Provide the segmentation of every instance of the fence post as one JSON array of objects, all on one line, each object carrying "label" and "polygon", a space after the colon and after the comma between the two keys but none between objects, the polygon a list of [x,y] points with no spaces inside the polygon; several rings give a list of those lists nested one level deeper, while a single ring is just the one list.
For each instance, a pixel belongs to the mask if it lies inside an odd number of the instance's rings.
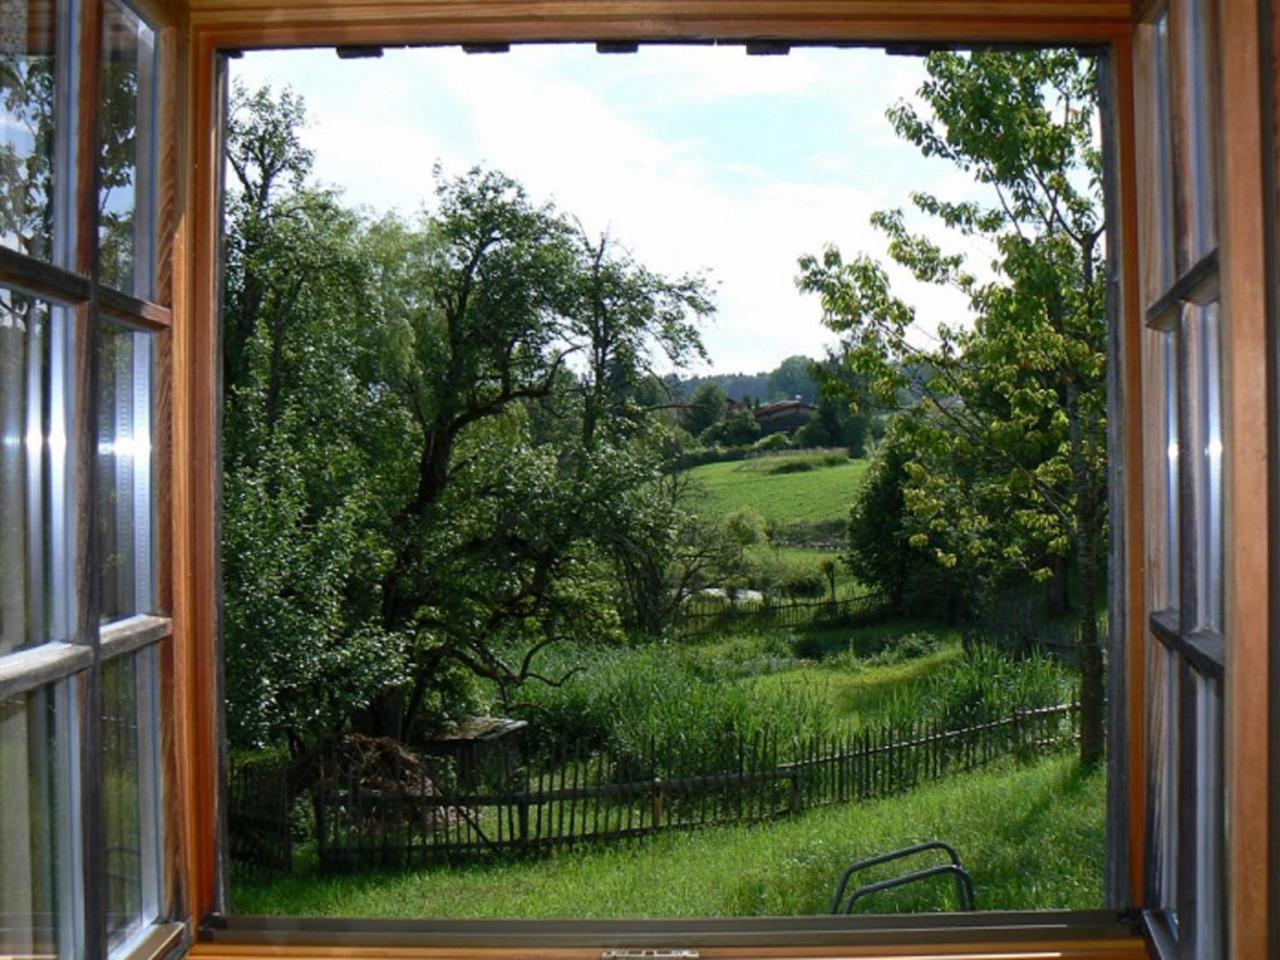
[{"label": "fence post", "polygon": [[664,818],[662,780],[660,777],[654,777],[651,783],[653,793],[652,802],[652,828],[655,833],[661,828]]},{"label": "fence post", "polygon": [[1011,722],[1012,740],[1012,752],[1016,755],[1021,752],[1022,742],[1019,709],[1015,706],[1012,710]]}]

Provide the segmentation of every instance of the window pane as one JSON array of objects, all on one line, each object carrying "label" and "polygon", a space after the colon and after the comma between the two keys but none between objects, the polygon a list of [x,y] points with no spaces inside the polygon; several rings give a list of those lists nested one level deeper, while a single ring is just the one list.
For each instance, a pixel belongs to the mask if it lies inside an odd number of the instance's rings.
[{"label": "window pane", "polygon": [[132,656],[125,656],[109,662],[102,671],[102,727],[104,795],[106,839],[106,890],[109,942],[115,948],[151,922],[158,915],[159,861],[159,815],[156,751],[158,718],[156,712],[155,650],[150,648]]},{"label": "window pane", "polygon": [[110,1],[104,5],[104,48],[100,207],[100,277],[104,284],[143,298],[152,296],[151,258],[154,121],[154,32],[128,7]]},{"label": "window pane", "polygon": [[1155,905],[1166,910],[1171,922],[1176,925],[1178,843],[1178,767],[1179,745],[1178,708],[1180,657],[1152,637],[1148,646],[1147,661],[1147,679],[1149,694],[1147,705],[1148,740],[1151,750],[1148,767],[1148,846],[1150,863],[1151,893]]},{"label": "window pane", "polygon": [[1223,448],[1222,436],[1220,330],[1218,306],[1214,304],[1206,308],[1190,306],[1185,309],[1183,324],[1184,341],[1191,348],[1187,357],[1190,399],[1194,406],[1187,438],[1192,457],[1195,545],[1195,627],[1221,631],[1223,598],[1222,467]]},{"label": "window pane", "polygon": [[1192,205],[1187,218],[1189,266],[1213,250],[1217,244],[1215,175],[1216,117],[1210,97],[1216,84],[1212,16],[1207,0],[1190,0],[1187,9],[1189,22],[1183,32],[1187,48],[1188,85],[1190,94],[1190,135],[1186,140],[1187,183],[1185,191]]},{"label": "window pane", "polygon": [[72,507],[74,502],[67,453],[73,404],[70,380],[73,323],[71,311],[0,289],[0,654],[47,641],[70,639],[74,626]]},{"label": "window pane", "polygon": [[54,210],[56,67],[55,1],[51,0],[6,0],[0,7],[0,169],[4,178],[0,188],[0,242],[25,254],[47,260],[54,258]]},{"label": "window pane", "polygon": [[153,362],[153,336],[104,322],[100,325],[97,434],[98,554],[97,570],[101,587],[101,618],[110,621],[153,610],[151,393]]},{"label": "window pane", "polygon": [[1158,266],[1156,284],[1160,292],[1171,286],[1175,278],[1174,246],[1174,189],[1173,185],[1170,92],[1169,24],[1167,11],[1156,22],[1154,45],[1155,139],[1154,137],[1156,195],[1158,203]]},{"label": "window pane", "polygon": [[65,955],[71,951],[60,929],[67,920],[61,915],[71,898],[59,885],[70,880],[64,843],[69,833],[60,820],[69,813],[68,777],[59,775],[66,770],[69,755],[60,749],[57,739],[59,724],[57,697],[49,687],[0,702],[0,776],[4,785],[0,798],[0,955]]},{"label": "window pane", "polygon": [[1223,710],[1220,684],[1215,680],[1198,676],[1196,680],[1196,823],[1196,915],[1195,956],[1200,960],[1209,960],[1225,955],[1221,869],[1225,846],[1222,767],[1223,759],[1222,714]]},{"label": "window pane", "polygon": [[1164,539],[1166,556],[1164,608],[1178,609],[1180,603],[1180,574],[1179,559],[1180,537],[1180,493],[1178,472],[1179,458],[1178,364],[1177,338],[1173,333],[1164,334],[1163,353],[1164,433],[1166,453],[1165,468],[1165,485],[1166,507]]}]

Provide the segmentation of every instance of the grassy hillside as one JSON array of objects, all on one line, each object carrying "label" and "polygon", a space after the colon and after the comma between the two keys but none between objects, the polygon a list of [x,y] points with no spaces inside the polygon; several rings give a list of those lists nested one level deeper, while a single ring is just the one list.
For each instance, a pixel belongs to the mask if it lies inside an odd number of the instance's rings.
[{"label": "grassy hillside", "polygon": [[708,510],[721,515],[743,507],[752,507],[768,520],[781,524],[841,522],[846,518],[857,487],[867,469],[867,461],[811,453],[763,457],[742,461],[707,464],[692,469],[689,474],[705,491]]},{"label": "grassy hillside", "polygon": [[[838,875],[850,861],[928,839],[945,839],[955,845],[974,876],[978,910],[1100,908],[1106,780],[1101,772],[1082,776],[1075,759],[1063,755],[1027,767],[1009,763],[984,772],[961,776],[895,798],[815,810],[794,820],[754,827],[730,827],[685,834],[667,834],[630,847],[599,849],[549,859],[461,868],[329,877],[302,874],[261,885],[237,885],[234,906],[236,913],[370,917],[459,918],[604,918],[778,916],[825,913]],[[882,896],[867,907],[883,912],[955,909],[953,885],[941,879]]]}]

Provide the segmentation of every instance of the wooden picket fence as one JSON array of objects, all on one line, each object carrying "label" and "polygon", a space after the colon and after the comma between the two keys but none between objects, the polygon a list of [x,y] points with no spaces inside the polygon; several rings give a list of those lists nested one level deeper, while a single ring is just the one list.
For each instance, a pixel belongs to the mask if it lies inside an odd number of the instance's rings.
[{"label": "wooden picket fence", "polygon": [[715,825],[756,823],[791,816],[813,807],[891,796],[956,772],[972,770],[1009,755],[1028,757],[1059,749],[1078,738],[1079,706],[1075,703],[1018,712],[997,720],[950,731],[925,723],[858,733],[846,737],[782,743],[764,735],[735,742],[736,762],[711,772],[664,778],[654,772],[670,768],[665,749],[655,744],[643,757],[613,758],[606,752],[577,751],[543,764],[509,762],[492,783],[434,787],[429,796],[363,788],[357,781],[324,774],[311,791],[319,864],[326,870],[395,866],[404,867],[538,853],[578,845],[629,842],[661,832]]},{"label": "wooden picket fence", "polygon": [[760,630],[777,628],[792,629],[835,624],[855,625],[873,622],[886,614],[885,600],[878,594],[867,593],[837,600],[797,601],[778,602],[770,599],[732,602],[718,597],[698,597],[687,600],[681,609],[674,627],[676,635],[685,636],[745,629]]}]

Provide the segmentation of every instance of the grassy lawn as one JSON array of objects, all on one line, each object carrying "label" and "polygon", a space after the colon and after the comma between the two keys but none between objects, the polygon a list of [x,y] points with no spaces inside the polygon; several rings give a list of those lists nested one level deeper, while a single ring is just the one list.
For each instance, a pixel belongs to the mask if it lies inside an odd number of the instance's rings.
[{"label": "grassy lawn", "polygon": [[689,474],[706,490],[706,503],[711,511],[722,515],[746,506],[754,508],[767,520],[779,523],[815,523],[845,520],[856,489],[867,468],[867,461],[844,459],[830,465],[824,455],[798,454],[755,458],[743,461],[706,464],[692,469]]},{"label": "grassy lawn", "polygon": [[[299,874],[270,883],[237,883],[234,899],[236,913],[376,917],[485,918],[611,918],[799,915],[825,913],[837,876],[850,861],[928,839],[945,839],[955,845],[975,878],[978,909],[1085,909],[1101,907],[1106,780],[1101,772],[1082,775],[1073,756],[1062,755],[1025,766],[1009,763],[980,773],[963,775],[896,798],[811,811],[792,820],[756,827],[729,827],[684,834],[668,834],[630,846],[578,851],[545,860],[332,877]],[[893,912],[955,909],[952,884],[940,878],[930,884],[879,896],[867,909]]]}]

